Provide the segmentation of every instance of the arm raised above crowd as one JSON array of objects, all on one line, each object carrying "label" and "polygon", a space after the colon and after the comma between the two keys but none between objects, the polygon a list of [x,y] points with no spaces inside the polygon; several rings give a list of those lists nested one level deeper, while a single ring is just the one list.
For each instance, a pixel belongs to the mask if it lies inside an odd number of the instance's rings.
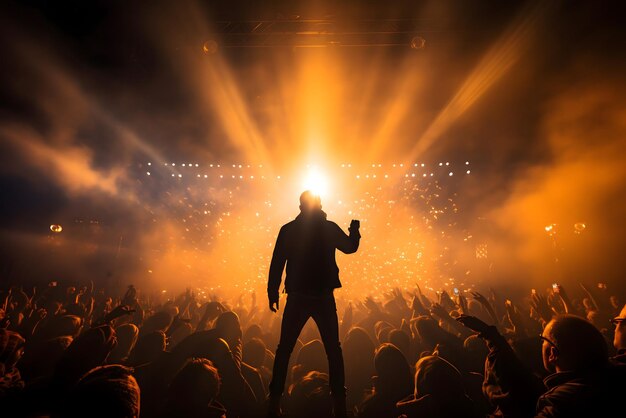
[{"label": "arm raised above crowd", "polygon": [[506,340],[498,331],[496,327],[492,326],[473,316],[461,315],[457,320],[465,326],[474,331],[486,341],[489,351],[485,365],[485,372],[483,384],[483,392],[492,405],[497,406],[505,416],[532,416],[538,398],[546,390],[542,382],[528,369],[522,363]]}]

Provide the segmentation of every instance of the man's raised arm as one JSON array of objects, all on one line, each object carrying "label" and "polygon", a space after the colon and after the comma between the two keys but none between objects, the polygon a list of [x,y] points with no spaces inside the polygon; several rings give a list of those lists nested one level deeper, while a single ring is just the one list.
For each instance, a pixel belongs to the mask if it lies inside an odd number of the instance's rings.
[{"label": "man's raised arm", "polygon": [[360,241],[361,236],[359,230],[360,226],[360,222],[357,220],[352,220],[349,229],[349,235],[346,235],[340,227],[336,225],[336,248],[346,254],[350,254],[355,253],[358,249]]}]

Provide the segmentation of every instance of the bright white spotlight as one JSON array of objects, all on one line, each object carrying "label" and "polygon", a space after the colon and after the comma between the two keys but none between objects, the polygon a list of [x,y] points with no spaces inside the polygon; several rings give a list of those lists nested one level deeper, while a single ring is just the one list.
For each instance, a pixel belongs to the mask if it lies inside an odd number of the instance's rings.
[{"label": "bright white spotlight", "polygon": [[314,167],[310,167],[304,180],[302,185],[304,190],[309,190],[313,193],[321,197],[326,197],[328,190],[328,181],[325,175],[318,168]]}]

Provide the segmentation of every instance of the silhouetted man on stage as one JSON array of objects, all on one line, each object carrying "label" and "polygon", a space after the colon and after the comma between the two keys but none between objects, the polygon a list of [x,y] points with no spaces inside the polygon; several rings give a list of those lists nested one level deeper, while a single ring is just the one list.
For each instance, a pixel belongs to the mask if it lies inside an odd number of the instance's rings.
[{"label": "silhouetted man on stage", "polygon": [[284,388],[290,356],[300,333],[307,320],[312,317],[317,324],[326,352],[329,364],[329,381],[334,403],[335,417],[346,417],[344,364],[339,339],[337,314],[333,290],[340,287],[339,272],[335,259],[335,248],[347,254],[356,252],[359,246],[360,237],[358,220],[352,220],[349,229],[350,234],[346,235],[338,225],[326,219],[327,215],[323,212],[320,198],[309,191],[304,191],[300,197],[300,214],[292,221],[283,226],[279,232],[270,267],[268,284],[269,308],[275,313],[279,307],[279,290],[283,270],[286,265],[285,290],[288,296],[282,320],[280,339],[275,358],[269,398],[269,416],[280,416],[280,401]]}]

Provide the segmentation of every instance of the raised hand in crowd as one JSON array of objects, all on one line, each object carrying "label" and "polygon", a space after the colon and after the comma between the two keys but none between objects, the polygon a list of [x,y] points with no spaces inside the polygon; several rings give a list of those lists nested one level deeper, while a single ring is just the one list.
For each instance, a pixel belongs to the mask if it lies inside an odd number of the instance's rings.
[{"label": "raised hand in crowd", "polygon": [[545,323],[549,322],[552,318],[554,313],[548,303],[548,302],[544,296],[537,292],[534,292],[531,297],[531,305],[536,313],[538,314],[540,319]]},{"label": "raised hand in crowd", "polygon": [[[500,324],[500,320],[492,303],[484,296],[480,293],[475,291],[469,292],[477,302],[478,301],[480,304],[490,316],[492,320],[494,325],[499,326]],[[495,295],[495,291],[491,293]]]}]

